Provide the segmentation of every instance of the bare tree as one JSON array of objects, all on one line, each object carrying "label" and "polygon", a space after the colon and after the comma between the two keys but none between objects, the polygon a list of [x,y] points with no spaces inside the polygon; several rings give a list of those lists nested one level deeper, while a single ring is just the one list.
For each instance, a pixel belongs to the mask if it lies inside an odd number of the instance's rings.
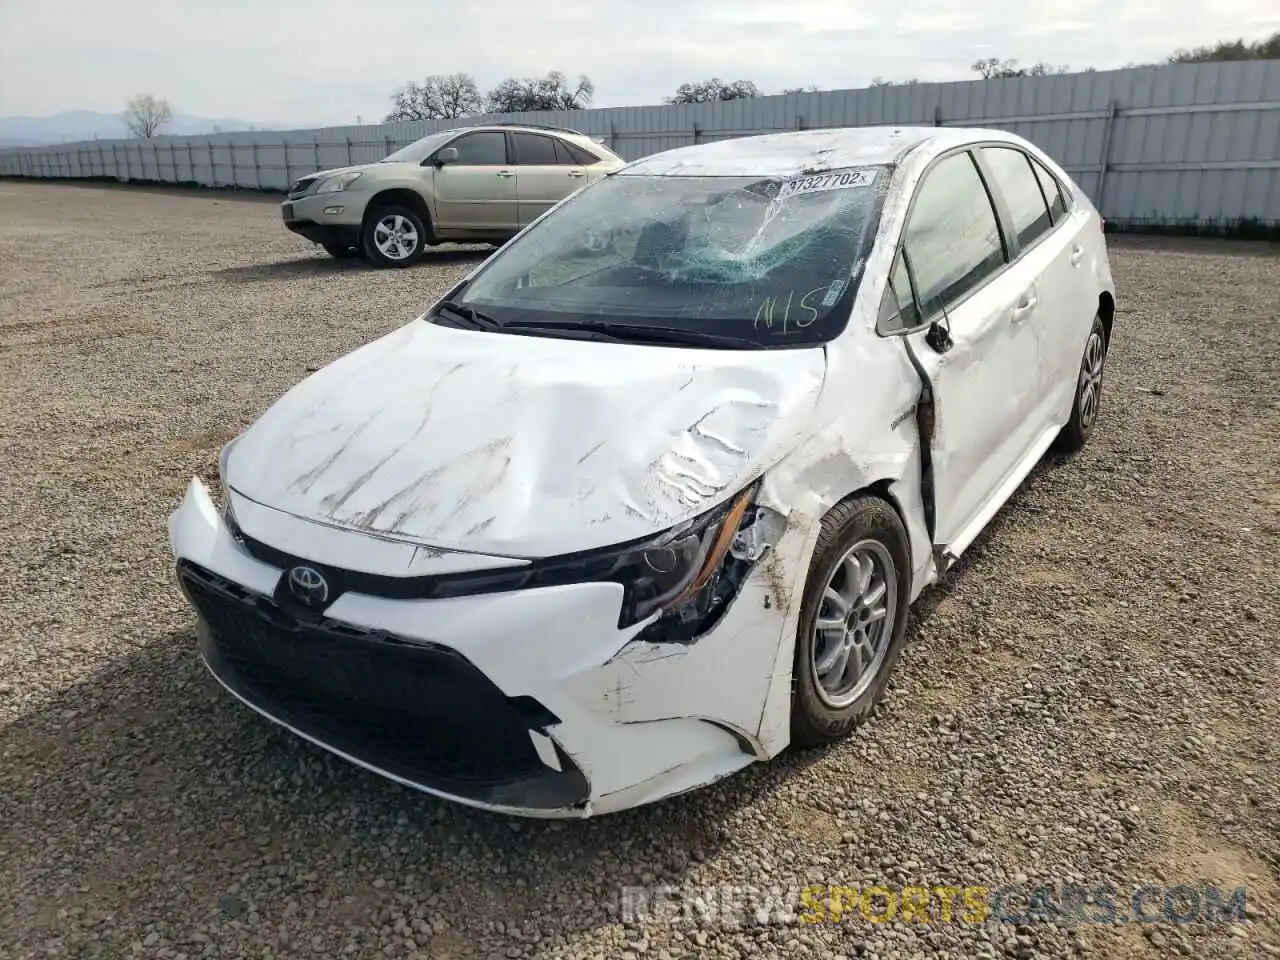
[{"label": "bare tree", "polygon": [[874,88],[895,86],[896,85],[914,85],[920,82],[915,77],[900,81],[888,80],[882,77],[875,77],[870,82],[869,87]]},{"label": "bare tree", "polygon": [[122,116],[131,136],[143,138],[152,138],[157,135],[161,127],[173,120],[173,111],[167,100],[148,94],[140,94],[130,99]]},{"label": "bare tree", "polygon": [[411,80],[393,94],[394,109],[385,117],[387,121],[454,119],[470,116],[482,112],[484,103],[475,81],[469,74],[459,73],[427,76],[421,85]]},{"label": "bare tree", "polygon": [[743,80],[728,82],[723,81],[718,78],[713,78],[701,82],[680,84],[674,95],[664,101],[669,104],[688,104],[752,98],[760,96],[761,92],[754,82]]},{"label": "bare tree", "polygon": [[1008,59],[1002,61],[998,58],[993,57],[975,61],[970,68],[986,79],[992,79],[1033,76],[1044,76],[1052,74],[1063,74],[1071,71],[1068,65],[1053,65],[1043,62],[1039,62],[1029,67],[1018,67],[1018,60]]},{"label": "bare tree", "polygon": [[568,78],[562,71],[552,71],[542,78],[507,78],[489,92],[487,99],[487,105],[490,112],[503,114],[537,111],[565,111],[583,109],[591,103],[594,86],[586,75],[579,75],[576,85],[571,86]]}]

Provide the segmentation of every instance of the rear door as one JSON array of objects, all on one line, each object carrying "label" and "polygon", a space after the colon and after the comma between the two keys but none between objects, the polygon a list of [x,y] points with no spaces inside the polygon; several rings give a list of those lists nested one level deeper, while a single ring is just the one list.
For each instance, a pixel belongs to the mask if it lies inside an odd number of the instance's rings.
[{"label": "rear door", "polygon": [[1006,480],[1015,474],[1036,441],[1034,424],[1028,421],[1027,409],[1036,405],[1042,378],[1042,360],[1036,334],[1027,321],[1038,305],[1035,278],[1010,268],[1007,244],[989,191],[972,154],[964,149],[934,160],[916,189],[880,319],[881,334],[901,334],[931,387],[935,414],[931,447],[935,545],[963,550]]},{"label": "rear door", "polygon": [[1027,413],[1043,426],[1055,421],[1062,423],[1069,416],[1080,358],[1097,306],[1097,294],[1085,256],[1081,235],[1088,217],[1068,208],[1067,193],[1043,165],[1015,146],[991,144],[975,151],[1008,229],[1012,258],[1020,271],[1038,277],[1038,303],[1024,320],[1039,342],[1046,380],[1036,408]]},{"label": "rear door", "polygon": [[444,231],[491,232],[514,232],[517,226],[518,204],[516,167],[508,160],[506,134],[501,131],[481,131],[461,136],[445,145],[458,149],[459,158],[436,169],[435,184],[437,229]]},{"label": "rear door", "polygon": [[509,135],[518,169],[519,222],[521,227],[530,223],[587,182],[586,167],[577,161],[567,144],[554,136],[524,132],[514,132]]}]

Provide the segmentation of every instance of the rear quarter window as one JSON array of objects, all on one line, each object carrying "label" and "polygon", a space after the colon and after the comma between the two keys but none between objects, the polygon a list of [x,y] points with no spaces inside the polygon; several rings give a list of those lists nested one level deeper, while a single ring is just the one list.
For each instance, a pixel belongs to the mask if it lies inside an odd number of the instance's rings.
[{"label": "rear quarter window", "polygon": [[1065,186],[1061,183],[1037,160],[1030,158],[1034,170],[1039,180],[1049,207],[1051,217],[1054,224],[1059,223],[1065,216],[1070,207],[1069,194]]},{"label": "rear quarter window", "polygon": [[1021,150],[1011,147],[983,147],[980,152],[994,181],[993,185],[1003,199],[1012,221],[1011,226],[1018,239],[1018,246],[1024,248],[1029,246],[1052,229],[1053,223],[1042,187],[1029,156]]},{"label": "rear quarter window", "polygon": [[586,166],[601,162],[602,158],[583,148],[567,141],[559,140],[557,144],[557,151],[563,151],[569,158],[569,163]]}]

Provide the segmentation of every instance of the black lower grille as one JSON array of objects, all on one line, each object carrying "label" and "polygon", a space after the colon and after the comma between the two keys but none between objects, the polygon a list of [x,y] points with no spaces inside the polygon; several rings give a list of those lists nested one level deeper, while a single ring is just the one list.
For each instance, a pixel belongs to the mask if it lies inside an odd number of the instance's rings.
[{"label": "black lower grille", "polygon": [[411,782],[488,802],[547,808],[570,806],[585,800],[588,789],[582,773],[561,752],[559,773],[541,762],[529,733],[559,721],[530,698],[509,698],[465,658],[450,648],[401,640],[390,635],[353,629],[332,621],[300,622],[269,599],[250,594],[205,569],[183,560],[178,569],[181,585],[202,618],[201,649],[212,670],[234,691],[275,718],[341,752]]}]

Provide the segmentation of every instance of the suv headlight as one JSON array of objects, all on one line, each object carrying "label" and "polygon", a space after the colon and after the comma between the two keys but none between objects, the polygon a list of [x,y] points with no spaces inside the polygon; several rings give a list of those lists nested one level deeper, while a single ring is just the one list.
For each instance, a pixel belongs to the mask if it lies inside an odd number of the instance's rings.
[{"label": "suv headlight", "polygon": [[323,181],[316,190],[316,194],[324,194],[343,191],[362,176],[362,172],[349,172],[329,177]]}]

